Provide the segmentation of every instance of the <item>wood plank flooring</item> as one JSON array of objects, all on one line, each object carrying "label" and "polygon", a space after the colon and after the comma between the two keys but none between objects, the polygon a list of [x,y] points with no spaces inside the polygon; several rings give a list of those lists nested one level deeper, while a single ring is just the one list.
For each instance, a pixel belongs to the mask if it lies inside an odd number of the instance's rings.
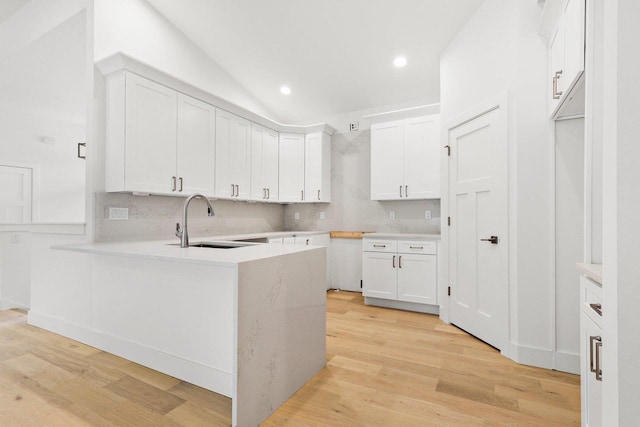
[{"label": "wood plank flooring", "polygon": [[[359,293],[329,291],[327,295],[327,366],[264,422],[263,426],[453,426],[461,425],[568,426],[580,424],[579,376],[519,365],[501,356],[498,351],[452,326],[444,324],[435,316],[365,306]],[[0,312],[0,426],[229,426],[231,419],[231,401],[224,397],[58,335],[27,325],[25,313],[11,310]]]}]

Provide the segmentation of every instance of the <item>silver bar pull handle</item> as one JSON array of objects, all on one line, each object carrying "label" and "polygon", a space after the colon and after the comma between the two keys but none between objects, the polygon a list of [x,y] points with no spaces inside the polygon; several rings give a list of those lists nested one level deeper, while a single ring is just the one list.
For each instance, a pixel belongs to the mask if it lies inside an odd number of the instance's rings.
[{"label": "silver bar pull handle", "polygon": [[317,194],[318,192],[317,197],[319,202],[321,200],[320,195],[320,191],[322,190],[318,189]]},{"label": "silver bar pull handle", "polygon": [[231,184],[231,197],[234,197],[235,193],[235,188],[234,184]]},{"label": "silver bar pull handle", "polygon": [[405,185],[405,197],[408,197],[408,185]]},{"label": "silver bar pull handle", "polygon": [[270,188],[267,188],[267,200],[271,199],[270,198]]},{"label": "silver bar pull handle", "polygon": [[594,310],[599,316],[602,316],[602,307],[600,303],[593,303],[589,304],[590,308]]},{"label": "silver bar pull handle", "polygon": [[563,92],[558,90],[558,82],[562,75],[563,72],[564,71],[560,70],[555,72],[553,79],[553,99],[558,99],[562,96]]},{"label": "silver bar pull handle", "polygon": [[400,255],[398,259],[398,267],[401,268],[402,268],[401,263],[402,255]]},{"label": "silver bar pull handle", "polygon": [[305,200],[304,199],[304,190],[301,190],[301,201]]},{"label": "silver bar pull handle", "polygon": [[179,192],[182,192],[183,190],[183,178],[181,177],[179,177],[179,184],[180,182],[179,188]]},{"label": "silver bar pull handle", "polygon": [[589,339],[590,350],[589,351],[589,362],[590,372],[595,373],[596,373],[596,368],[594,365],[595,358],[594,357],[594,341],[602,342],[601,341],[601,337],[599,336],[590,336]]},{"label": "silver bar pull handle", "polygon": [[410,249],[424,249],[424,247],[422,246],[410,246]]},{"label": "silver bar pull handle", "polygon": [[239,185],[236,184],[236,197],[239,197]]},{"label": "silver bar pull handle", "polygon": [[402,192],[402,185],[400,185],[399,188],[400,197],[403,197]]},{"label": "silver bar pull handle", "polygon": [[176,176],[172,176],[172,191],[174,191],[175,192],[177,188],[177,178]]},{"label": "silver bar pull handle", "polygon": [[396,267],[395,264],[396,255],[394,255],[392,259],[392,267],[394,268]]},{"label": "silver bar pull handle", "polygon": [[600,356],[602,347],[602,343],[603,342],[600,341],[596,342],[595,359],[595,365],[596,363],[595,372],[595,376],[597,381],[602,381],[602,371],[600,363],[601,363],[601,356]]},{"label": "silver bar pull handle", "polygon": [[387,246],[385,245],[378,245],[374,244],[373,247],[376,248],[384,248]]}]

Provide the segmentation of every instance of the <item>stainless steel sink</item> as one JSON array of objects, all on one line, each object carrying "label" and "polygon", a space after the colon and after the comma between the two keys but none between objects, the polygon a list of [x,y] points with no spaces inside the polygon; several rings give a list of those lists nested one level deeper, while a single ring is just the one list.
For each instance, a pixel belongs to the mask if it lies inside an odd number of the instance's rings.
[{"label": "stainless steel sink", "polygon": [[[199,242],[194,242],[189,244],[189,247],[216,248],[214,249],[231,249],[249,246],[255,246],[261,243],[242,242],[230,241],[201,241]],[[178,246],[181,244],[177,243],[178,244],[169,244],[174,246]]]}]

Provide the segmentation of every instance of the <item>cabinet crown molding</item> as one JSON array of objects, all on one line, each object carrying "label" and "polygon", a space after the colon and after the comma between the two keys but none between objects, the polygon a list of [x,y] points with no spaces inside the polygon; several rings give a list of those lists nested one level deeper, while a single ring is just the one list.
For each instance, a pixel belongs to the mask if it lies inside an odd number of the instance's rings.
[{"label": "cabinet crown molding", "polygon": [[95,62],[96,66],[106,78],[107,77],[126,71],[134,73],[202,101],[256,123],[274,131],[289,133],[307,134],[319,132],[323,132],[331,136],[335,133],[336,129],[324,123],[305,125],[284,124],[250,111],[231,102],[188,83],[176,77],[164,72],[149,64],[143,62],[122,52],[118,52]]}]

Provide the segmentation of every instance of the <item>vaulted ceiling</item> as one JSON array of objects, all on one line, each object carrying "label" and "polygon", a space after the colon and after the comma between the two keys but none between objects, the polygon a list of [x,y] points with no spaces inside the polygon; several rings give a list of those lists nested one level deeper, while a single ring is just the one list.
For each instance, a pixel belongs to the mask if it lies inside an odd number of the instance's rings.
[{"label": "vaulted ceiling", "polygon": [[[179,0],[146,0],[221,66],[281,120],[290,123],[303,123],[342,113],[396,104],[431,102],[439,99],[439,55],[484,0]],[[393,66],[393,58],[400,54],[408,58],[406,67],[398,69]],[[292,95],[282,95],[279,90],[282,85],[290,86]]]}]

